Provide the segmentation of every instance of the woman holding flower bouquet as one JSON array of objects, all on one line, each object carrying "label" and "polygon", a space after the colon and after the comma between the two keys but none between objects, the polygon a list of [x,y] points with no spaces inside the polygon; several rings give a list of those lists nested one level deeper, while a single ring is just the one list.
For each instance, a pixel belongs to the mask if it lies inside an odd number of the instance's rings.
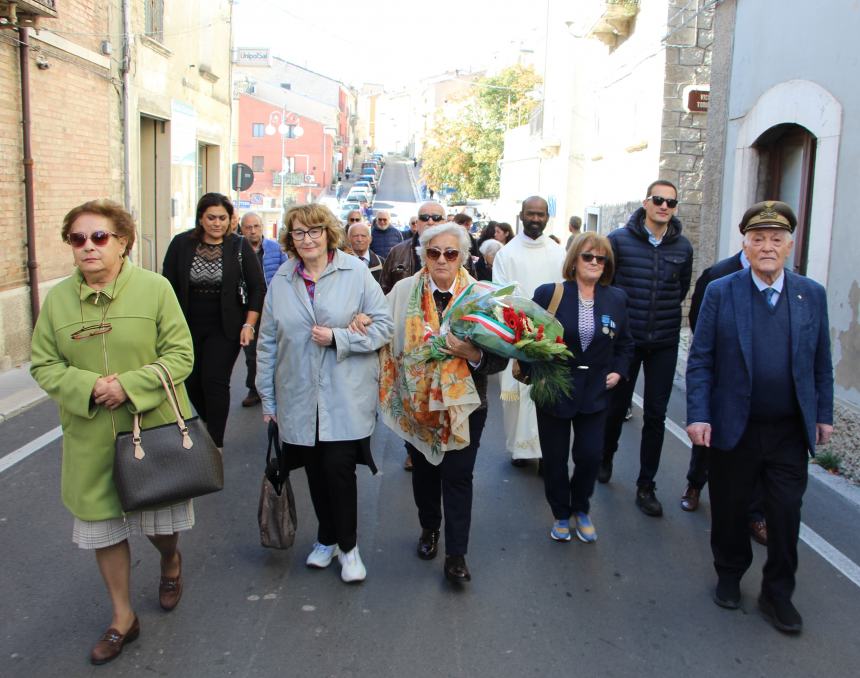
[{"label": "woman holding flower bouquet", "polygon": [[[439,349],[443,359],[427,360],[427,348],[434,338],[439,339],[440,319],[456,296],[475,281],[462,266],[470,255],[470,238],[463,228],[453,223],[443,223],[426,229],[420,237],[417,250],[423,266],[418,273],[397,283],[387,296],[394,320],[393,342],[381,352],[380,400],[385,423],[406,441],[413,460],[413,492],[422,529],[417,546],[417,555],[426,561],[436,557],[443,514],[445,521],[445,577],[455,583],[470,581],[471,576],[465,561],[467,550],[471,516],[473,468],[487,414],[486,387],[488,374],[502,371],[508,360],[483,351],[470,342],[447,333]],[[441,206],[425,205],[422,209],[438,208],[444,216]]]},{"label": "woman holding flower bouquet", "polygon": [[[562,296],[555,315],[564,328],[564,341],[574,354],[568,361],[571,393],[551,404],[537,405],[537,420],[540,443],[543,454],[545,494],[555,519],[549,535],[556,541],[570,541],[572,521],[578,538],[587,544],[596,541],[597,534],[589,515],[589,500],[592,495],[602,454],[604,427],[608,403],[608,392],[627,376],[633,348],[628,322],[626,293],[610,285],[614,269],[613,252],[607,237],[587,231],[576,238],[566,257],[563,268]],[[550,304],[556,285],[551,283],[537,287],[533,300],[546,309]],[[574,468],[572,476],[568,476],[568,458],[572,454]],[[570,444],[571,427],[574,434],[572,450]]]}]

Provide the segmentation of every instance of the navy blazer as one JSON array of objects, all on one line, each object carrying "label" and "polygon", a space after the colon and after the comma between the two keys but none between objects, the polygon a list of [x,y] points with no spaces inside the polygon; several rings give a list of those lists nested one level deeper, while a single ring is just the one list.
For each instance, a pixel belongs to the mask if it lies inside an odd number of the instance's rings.
[{"label": "navy blazer", "polygon": [[706,288],[713,281],[731,274],[744,268],[741,262],[741,251],[725,259],[719,261],[712,266],[705,269],[696,281],[694,290],[691,300],[688,317],[691,332],[695,332],[696,322]]},{"label": "navy blazer", "polygon": [[[247,240],[233,233],[223,237],[223,259],[221,297],[222,328],[226,337],[237,342],[248,311],[261,311],[266,291],[266,283],[259,258]],[[198,243],[192,229],[175,236],[170,242],[163,263],[162,274],[170,281],[187,320],[190,312],[190,270]],[[248,290],[248,304],[244,308],[240,303],[238,295],[239,273],[238,248],[241,242],[243,255],[242,270]]]},{"label": "navy blazer", "polygon": [[[752,302],[755,289],[750,270],[746,269],[712,282],[706,289],[687,363],[687,423],[711,423],[711,446],[718,449],[733,449],[739,441],[748,423],[752,388]],[[833,424],[833,378],[826,293],[819,283],[785,270],[785,284],[782,295],[789,305],[792,373],[797,399],[802,414],[809,452],[815,453],[816,423]]]},{"label": "navy blazer", "polygon": [[[564,281],[564,294],[555,315],[564,328],[564,340],[575,357],[568,360],[573,389],[571,397],[563,398],[552,407],[543,411],[553,416],[561,418],[571,418],[580,413],[587,414],[602,411],[608,404],[606,384],[606,375],[616,371],[623,379],[627,379],[634,348],[633,340],[630,333],[627,306],[627,294],[619,288],[600,285],[595,286],[594,300],[595,334],[587,350],[582,352],[578,326],[579,318],[578,287],[576,281]],[[533,300],[544,308],[548,307],[554,291],[555,283],[540,285],[535,291]],[[605,325],[607,333],[602,332]]]}]

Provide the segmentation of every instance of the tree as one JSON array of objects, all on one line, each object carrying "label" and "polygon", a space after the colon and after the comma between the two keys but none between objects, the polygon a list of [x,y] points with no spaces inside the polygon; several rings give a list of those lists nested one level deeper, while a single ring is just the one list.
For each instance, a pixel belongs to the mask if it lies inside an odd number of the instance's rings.
[{"label": "tree", "polygon": [[427,185],[439,190],[444,186],[454,189],[456,198],[463,199],[495,198],[499,193],[499,164],[504,148],[504,133],[508,129],[525,123],[538,103],[528,95],[542,81],[532,68],[515,65],[494,76],[482,78],[474,83],[474,88],[468,95],[468,104],[462,100],[453,103],[458,112],[456,116],[440,116],[429,134],[423,155],[423,177]]}]

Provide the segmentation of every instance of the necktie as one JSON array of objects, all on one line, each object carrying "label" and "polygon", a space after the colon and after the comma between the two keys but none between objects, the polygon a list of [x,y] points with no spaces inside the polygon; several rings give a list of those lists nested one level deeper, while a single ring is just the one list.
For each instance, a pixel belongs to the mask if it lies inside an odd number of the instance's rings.
[{"label": "necktie", "polygon": [[433,292],[434,299],[439,315],[441,316],[447,306],[449,302],[452,297],[452,293],[448,292],[444,292],[437,290]]},{"label": "necktie", "polygon": [[771,308],[775,306],[775,297],[777,293],[775,289],[771,287],[767,287],[762,291],[768,304]]}]

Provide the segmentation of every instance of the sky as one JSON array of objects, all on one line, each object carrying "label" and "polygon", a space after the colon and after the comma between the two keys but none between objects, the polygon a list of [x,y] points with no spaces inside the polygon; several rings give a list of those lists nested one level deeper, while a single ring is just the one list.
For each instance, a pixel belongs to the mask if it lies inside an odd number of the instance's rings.
[{"label": "sky", "polygon": [[274,55],[357,87],[366,82],[385,85],[388,89],[448,70],[478,70],[487,65],[492,55],[500,50],[515,52],[519,47],[531,47],[537,30],[545,25],[546,3],[556,0],[437,0],[428,3],[415,0],[313,0],[303,3],[287,0],[233,0],[234,47],[270,47]]}]

